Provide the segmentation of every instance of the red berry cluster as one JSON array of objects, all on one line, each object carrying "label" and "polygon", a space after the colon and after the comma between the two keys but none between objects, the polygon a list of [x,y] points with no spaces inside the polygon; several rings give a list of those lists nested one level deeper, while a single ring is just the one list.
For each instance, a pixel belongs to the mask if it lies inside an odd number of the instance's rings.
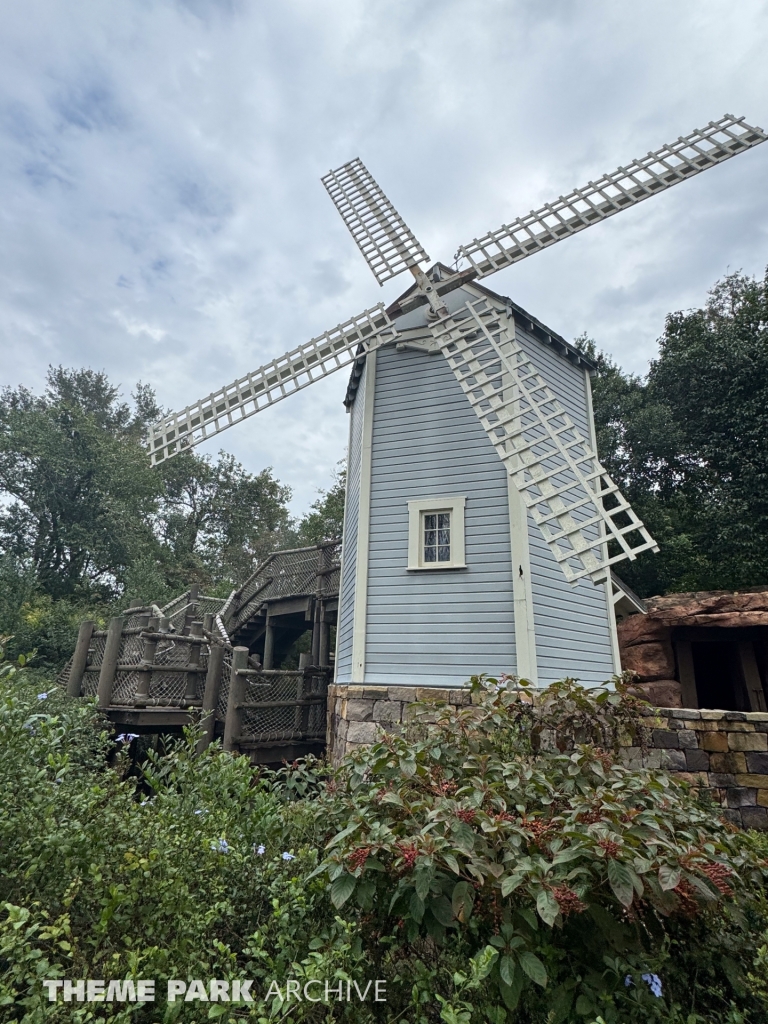
[{"label": "red berry cluster", "polygon": [[618,844],[611,840],[603,839],[599,841],[598,846],[604,850],[608,858],[616,858],[620,848]]},{"label": "red berry cluster", "polygon": [[476,810],[471,808],[469,809],[463,809],[456,812],[456,815],[458,819],[465,823],[470,824],[474,823],[476,816]]},{"label": "red berry cluster", "polygon": [[586,910],[587,906],[569,886],[564,885],[552,887],[551,891],[557,903],[561,913],[564,918],[568,916],[572,913],[580,913]]},{"label": "red berry cluster", "polygon": [[350,869],[355,870],[364,866],[372,848],[370,847],[360,847],[352,852],[347,858]]},{"label": "red berry cluster", "polygon": [[529,819],[523,818],[521,823],[524,829],[531,835],[536,843],[541,843],[553,830],[553,826],[551,822],[541,819]]},{"label": "red berry cluster", "polygon": [[710,863],[703,867],[703,872],[724,897],[732,895],[732,889],[726,880],[731,876],[732,872],[727,866],[717,863]]},{"label": "red berry cluster", "polygon": [[589,825],[594,824],[602,820],[602,815],[601,811],[596,809],[588,812],[584,812],[578,815],[577,820],[581,823]]},{"label": "red berry cluster", "polygon": [[418,856],[418,851],[415,845],[399,842],[395,844],[403,860],[405,870],[411,870]]},{"label": "red berry cluster", "polygon": [[680,910],[683,915],[687,917],[693,917],[699,912],[699,904],[696,898],[696,891],[690,882],[686,879],[682,879],[673,891],[678,898]]}]

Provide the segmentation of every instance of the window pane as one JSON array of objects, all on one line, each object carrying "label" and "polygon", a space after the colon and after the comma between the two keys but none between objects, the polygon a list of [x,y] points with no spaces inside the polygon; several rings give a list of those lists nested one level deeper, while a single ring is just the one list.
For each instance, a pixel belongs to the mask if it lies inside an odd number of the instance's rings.
[{"label": "window pane", "polygon": [[433,530],[437,528],[437,516],[433,514],[426,514],[424,518],[425,530]]},{"label": "window pane", "polygon": [[436,561],[437,548],[433,546],[431,547],[425,547],[424,552],[424,559],[425,563],[431,563]]},{"label": "window pane", "polygon": [[438,518],[438,527],[442,529],[448,529],[450,526],[450,513],[440,513],[437,518]]},{"label": "window pane", "polygon": [[443,545],[438,547],[437,552],[438,552],[437,561],[442,562],[450,562],[450,547]]},{"label": "window pane", "polygon": [[437,543],[441,545],[450,545],[450,531],[446,529],[441,529],[437,531],[438,535]]}]

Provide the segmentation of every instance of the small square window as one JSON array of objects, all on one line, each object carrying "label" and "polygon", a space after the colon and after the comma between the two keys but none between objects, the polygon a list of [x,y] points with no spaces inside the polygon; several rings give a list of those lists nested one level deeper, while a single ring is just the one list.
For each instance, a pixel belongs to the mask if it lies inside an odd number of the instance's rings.
[{"label": "small square window", "polygon": [[464,511],[465,497],[458,498],[417,500],[409,502],[409,546],[408,569],[440,569],[464,567]]}]

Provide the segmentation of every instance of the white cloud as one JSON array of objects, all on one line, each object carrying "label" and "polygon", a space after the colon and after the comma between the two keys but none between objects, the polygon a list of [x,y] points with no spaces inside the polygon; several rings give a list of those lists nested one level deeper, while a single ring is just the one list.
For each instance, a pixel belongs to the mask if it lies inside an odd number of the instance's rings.
[{"label": "white cloud", "polygon": [[[180,407],[401,289],[398,280],[379,290],[317,179],[328,169],[360,154],[433,257],[450,260],[457,245],[728,111],[766,125],[768,10],[763,0],[699,0],[573,3],[496,0],[368,3],[363,0],[286,0],[277,6],[239,2],[142,0],[111,6],[90,0],[63,7],[52,0],[32,0],[6,11],[0,49],[0,383],[40,386],[48,363],[105,368],[127,394],[139,379],[154,383],[162,406]],[[729,268],[761,274],[768,260],[768,144],[489,280],[567,338],[586,331],[630,370],[644,372],[668,312],[702,303],[708,287]],[[347,441],[343,378],[328,379],[207,443],[233,451],[252,471],[271,464],[303,509],[326,482]]]}]

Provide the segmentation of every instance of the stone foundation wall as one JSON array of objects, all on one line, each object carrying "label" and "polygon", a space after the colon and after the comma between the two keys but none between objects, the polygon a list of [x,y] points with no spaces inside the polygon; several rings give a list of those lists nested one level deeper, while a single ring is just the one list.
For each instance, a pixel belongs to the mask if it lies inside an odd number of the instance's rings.
[{"label": "stone foundation wall", "polygon": [[[723,811],[723,815],[739,827],[768,829],[768,713],[664,708],[646,710],[646,749],[636,746],[624,747],[623,760],[630,766],[668,770],[671,775],[702,788]],[[445,701],[458,705],[470,704],[471,696],[467,689],[330,685],[328,693],[328,756],[337,764],[346,753],[361,745],[374,742],[385,732],[399,732],[410,716],[409,706],[416,702]]]}]

